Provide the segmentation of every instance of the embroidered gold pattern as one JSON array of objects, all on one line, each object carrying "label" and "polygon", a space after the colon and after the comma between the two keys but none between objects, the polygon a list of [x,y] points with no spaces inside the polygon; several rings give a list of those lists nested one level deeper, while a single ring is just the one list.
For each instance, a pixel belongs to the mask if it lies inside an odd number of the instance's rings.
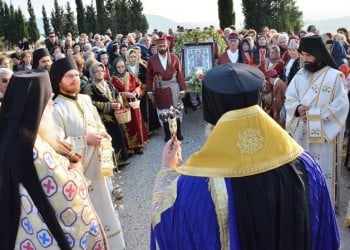
[{"label": "embroidered gold pattern", "polygon": [[228,199],[226,186],[224,178],[210,178],[209,183],[210,190],[212,199],[214,204],[217,218],[219,227],[220,235],[221,250],[225,250],[230,249],[229,231],[228,218]]},{"label": "embroidered gold pattern", "polygon": [[242,154],[249,154],[251,155],[258,151],[262,149],[262,146],[264,139],[261,135],[260,131],[249,128],[239,134],[238,142],[236,144],[237,147],[240,148]]},{"label": "embroidered gold pattern", "polygon": [[152,200],[152,227],[154,228],[161,220],[161,214],[173,205],[177,197],[177,187],[178,173],[172,169],[164,168],[160,170],[156,179]]}]

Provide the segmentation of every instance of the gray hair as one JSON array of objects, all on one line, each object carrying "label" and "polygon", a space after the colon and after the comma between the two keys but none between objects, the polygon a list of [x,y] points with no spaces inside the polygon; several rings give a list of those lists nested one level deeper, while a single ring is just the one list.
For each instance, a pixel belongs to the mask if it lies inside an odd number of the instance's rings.
[{"label": "gray hair", "polygon": [[96,70],[100,67],[102,67],[105,71],[105,66],[102,64],[104,63],[98,62],[94,63],[90,68],[90,76],[92,80],[95,80],[95,75],[94,75]]}]

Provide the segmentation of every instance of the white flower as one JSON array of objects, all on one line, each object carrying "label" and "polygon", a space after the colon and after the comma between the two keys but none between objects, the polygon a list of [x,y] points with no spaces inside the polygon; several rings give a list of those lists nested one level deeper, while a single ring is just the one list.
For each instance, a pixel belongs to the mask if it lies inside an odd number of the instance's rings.
[{"label": "white flower", "polygon": [[198,78],[203,75],[204,75],[203,68],[194,68],[194,76]]}]

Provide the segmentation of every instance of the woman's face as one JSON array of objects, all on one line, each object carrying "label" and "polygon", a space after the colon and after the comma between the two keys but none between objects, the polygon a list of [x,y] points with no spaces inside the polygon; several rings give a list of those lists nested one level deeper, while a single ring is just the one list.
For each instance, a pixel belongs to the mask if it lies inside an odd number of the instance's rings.
[{"label": "woman's face", "polygon": [[269,52],[269,58],[272,59],[276,59],[277,57],[277,51],[273,49],[272,48]]},{"label": "woman's face", "polygon": [[116,69],[119,74],[120,72],[120,74],[125,72],[125,65],[124,61],[121,60],[117,62],[116,65]]},{"label": "woman's face", "polygon": [[130,64],[131,65],[135,65],[137,61],[137,56],[136,52],[132,52],[132,54],[131,52],[128,59]]},{"label": "woman's face", "polygon": [[298,57],[299,55],[299,53],[297,49],[293,49],[289,48],[288,51],[289,56],[294,59]]},{"label": "woman's face", "polygon": [[125,54],[127,50],[127,49],[128,48],[124,47],[120,49],[121,54],[125,55]]},{"label": "woman's face", "polygon": [[81,47],[78,45],[77,45],[72,49],[74,50],[74,54],[76,54],[80,52],[81,51]]},{"label": "woman's face", "polygon": [[249,46],[245,41],[243,44],[242,42],[242,47],[243,51],[249,51]]}]

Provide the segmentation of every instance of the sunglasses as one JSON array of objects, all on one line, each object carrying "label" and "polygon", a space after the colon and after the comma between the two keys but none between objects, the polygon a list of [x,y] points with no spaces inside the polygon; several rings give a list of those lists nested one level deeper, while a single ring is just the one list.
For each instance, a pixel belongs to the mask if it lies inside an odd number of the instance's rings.
[{"label": "sunglasses", "polygon": [[2,77],[1,82],[5,84],[9,82],[9,79],[5,78],[3,78]]}]

